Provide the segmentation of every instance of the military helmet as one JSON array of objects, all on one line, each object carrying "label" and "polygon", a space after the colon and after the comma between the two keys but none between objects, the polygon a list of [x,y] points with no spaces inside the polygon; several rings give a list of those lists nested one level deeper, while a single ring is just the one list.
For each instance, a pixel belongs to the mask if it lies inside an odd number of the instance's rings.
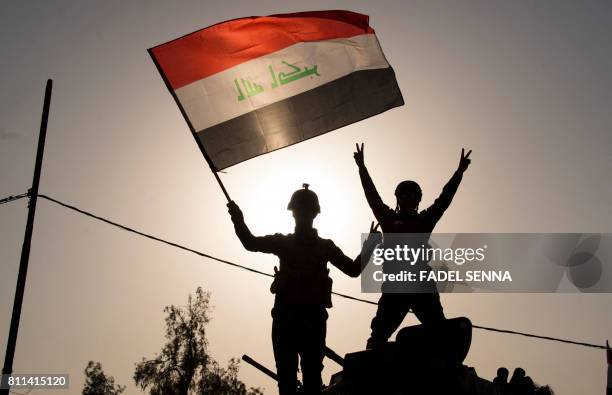
[{"label": "military helmet", "polygon": [[320,208],[319,201],[317,195],[313,191],[309,190],[309,184],[305,183],[303,185],[303,189],[300,189],[294,192],[291,198],[287,207],[287,210],[304,210],[313,211],[320,214]]},{"label": "military helmet", "polygon": [[399,183],[395,190],[395,196],[406,195],[416,196],[420,200],[422,196],[422,192],[420,186],[415,181],[407,180]]}]

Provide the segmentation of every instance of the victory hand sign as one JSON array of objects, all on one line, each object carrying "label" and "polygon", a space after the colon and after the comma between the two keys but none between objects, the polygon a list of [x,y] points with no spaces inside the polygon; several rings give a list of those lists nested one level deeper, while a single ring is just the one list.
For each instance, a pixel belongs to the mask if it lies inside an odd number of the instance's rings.
[{"label": "victory hand sign", "polygon": [[471,155],[472,149],[471,151],[470,149],[466,155],[465,152],[463,148],[462,149],[461,156],[458,168],[458,171],[462,173],[466,171],[468,167],[471,163],[471,159],[469,159],[470,153]]}]

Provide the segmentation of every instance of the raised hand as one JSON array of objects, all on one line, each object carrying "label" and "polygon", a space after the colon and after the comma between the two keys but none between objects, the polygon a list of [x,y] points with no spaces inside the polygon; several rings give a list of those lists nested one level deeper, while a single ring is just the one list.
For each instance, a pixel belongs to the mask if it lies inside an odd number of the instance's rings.
[{"label": "raised hand", "polygon": [[228,210],[232,219],[235,219],[243,221],[244,217],[242,212],[238,205],[232,200],[227,204]]},{"label": "raised hand", "polygon": [[382,235],[378,228],[379,228],[379,224],[372,221],[367,239],[364,241],[362,253],[366,254],[369,261],[369,257],[374,249],[382,240]]},{"label": "raised hand", "polygon": [[462,173],[466,171],[468,167],[471,163],[471,159],[469,159],[470,153],[471,155],[472,149],[471,151],[470,149],[466,155],[465,152],[463,148],[462,149],[461,156],[458,168],[458,171]]},{"label": "raised hand", "polygon": [[372,221],[369,231],[369,234],[367,239],[365,242],[369,247],[373,247],[379,243],[380,243],[382,236],[381,232],[378,230],[379,226],[379,224],[374,221]]},{"label": "raised hand", "polygon": [[356,152],[354,153],[354,157],[356,164],[360,167],[364,166],[364,145],[365,144],[361,143],[361,148],[357,142],[356,144]]},{"label": "raised hand", "polygon": [[375,221],[372,221],[369,232],[370,234],[375,233],[381,233],[378,230],[380,224],[379,223],[375,223]]}]

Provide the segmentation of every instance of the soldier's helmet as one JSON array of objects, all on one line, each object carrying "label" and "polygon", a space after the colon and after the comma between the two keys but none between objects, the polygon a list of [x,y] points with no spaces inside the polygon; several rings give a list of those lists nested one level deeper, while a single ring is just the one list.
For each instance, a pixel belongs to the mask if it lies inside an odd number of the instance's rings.
[{"label": "soldier's helmet", "polygon": [[421,200],[422,195],[422,191],[419,185],[415,181],[407,180],[399,183],[395,190],[395,197],[409,197],[417,201],[417,202]]},{"label": "soldier's helmet", "polygon": [[294,192],[288,204],[287,210],[295,211],[293,210],[302,211],[313,212],[317,214],[320,213],[320,207],[318,197],[315,192],[309,190],[309,184],[303,183],[303,189],[300,189]]}]

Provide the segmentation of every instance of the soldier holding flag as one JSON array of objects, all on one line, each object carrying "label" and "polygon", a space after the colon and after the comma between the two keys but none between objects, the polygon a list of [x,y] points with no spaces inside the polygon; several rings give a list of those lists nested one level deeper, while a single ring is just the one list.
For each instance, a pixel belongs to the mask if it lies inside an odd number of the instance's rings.
[{"label": "soldier holding flag", "polygon": [[[253,236],[246,224],[241,210],[235,202],[228,203],[228,209],[237,235],[245,248],[250,251],[276,254],[280,259],[279,269],[275,269],[275,277],[270,291],[276,295],[273,310],[272,338],[277,370],[280,395],[296,394],[297,388],[298,355],[302,371],[305,394],[319,394],[322,389],[321,371],[325,345],[327,313],[326,309],[332,307],[331,300],[332,279],[328,276],[327,261],[348,275],[356,278],[362,271],[361,256],[357,256],[354,260],[348,257],[330,240],[319,237],[317,231],[313,226],[314,219],[321,212],[317,195],[305,183],[303,189],[297,190],[292,196],[287,208],[292,212],[296,224],[294,233],[287,235],[277,234],[260,237]],[[371,236],[364,245],[363,253],[369,258],[375,245],[375,237]],[[375,235],[376,229],[373,222],[369,232]]]}]

